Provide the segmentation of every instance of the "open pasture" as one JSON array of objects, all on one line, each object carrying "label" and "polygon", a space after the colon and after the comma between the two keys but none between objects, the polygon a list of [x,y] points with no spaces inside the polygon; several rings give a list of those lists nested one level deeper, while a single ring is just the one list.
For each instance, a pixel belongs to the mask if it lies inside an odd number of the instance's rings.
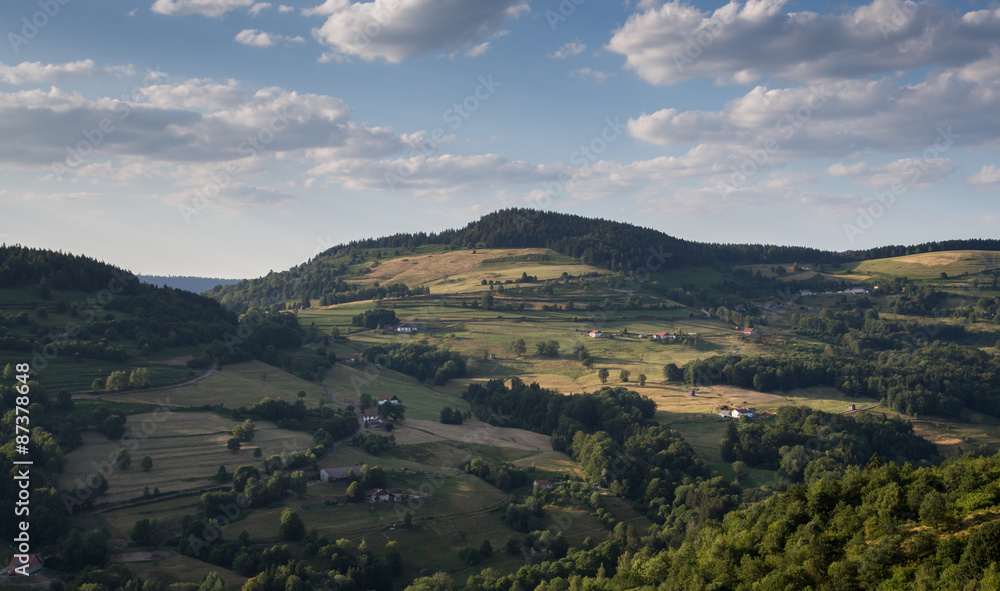
[{"label": "open pasture", "polygon": [[986,251],[966,250],[958,251],[932,252],[853,263],[848,265],[854,272],[893,277],[905,276],[913,280],[927,280],[938,279],[943,271],[951,278],[964,273],[975,274],[994,269],[1000,268],[1000,256],[997,252]]},{"label": "open pasture", "polygon": [[224,366],[208,377],[191,384],[162,391],[114,394],[104,397],[109,400],[132,402],[145,402],[163,400],[162,404],[187,407],[215,406],[221,403],[227,408],[249,407],[266,397],[285,400],[291,404],[300,398],[296,395],[300,391],[306,391],[305,403],[307,407],[313,408],[333,402],[318,383],[307,381],[259,361],[251,361]]}]

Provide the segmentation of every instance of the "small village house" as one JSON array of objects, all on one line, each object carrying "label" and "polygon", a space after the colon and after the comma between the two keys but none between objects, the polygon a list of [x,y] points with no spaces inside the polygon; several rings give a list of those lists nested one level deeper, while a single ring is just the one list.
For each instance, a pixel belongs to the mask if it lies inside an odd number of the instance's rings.
[{"label": "small village house", "polygon": [[377,402],[379,406],[386,403],[394,404],[399,404],[400,402],[398,398],[395,395],[387,394],[379,397]]}]

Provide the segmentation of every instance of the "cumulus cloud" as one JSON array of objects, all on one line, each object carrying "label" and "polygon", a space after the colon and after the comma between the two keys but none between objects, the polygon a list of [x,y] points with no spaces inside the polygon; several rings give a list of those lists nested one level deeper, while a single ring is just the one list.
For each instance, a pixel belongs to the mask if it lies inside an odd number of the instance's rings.
[{"label": "cumulus cloud", "polygon": [[279,44],[283,44],[287,45],[295,43],[300,44],[305,42],[304,38],[300,36],[291,37],[278,34],[263,32],[256,29],[246,29],[239,32],[235,37],[235,41],[242,44],[255,47],[268,48]]},{"label": "cumulus cloud", "polygon": [[766,76],[803,82],[856,78],[931,65],[960,66],[988,56],[1000,33],[1000,9],[960,13],[936,3],[905,0],[874,0],[869,4],[850,8],[839,14],[785,11],[788,0],[748,0],[742,4],[734,0],[711,12],[680,2],[646,3],[614,32],[606,48],[626,57],[625,66],[651,84],[667,85],[702,76],[725,82],[748,83]]},{"label": "cumulus cloud", "polygon": [[88,59],[60,64],[44,64],[40,62],[24,62],[11,66],[0,63],[0,80],[8,84],[14,85],[35,82],[63,82],[75,77],[102,75],[129,76],[135,74],[134,68],[130,65],[116,66],[97,68],[93,60]]},{"label": "cumulus cloud", "polygon": [[241,8],[250,8],[255,4],[254,0],[156,0],[150,10],[159,14],[175,16],[183,16],[196,14],[212,18],[224,16],[234,10]]},{"label": "cumulus cloud", "polygon": [[578,55],[586,49],[586,45],[579,42],[579,40],[573,40],[575,41],[568,42],[549,55],[549,57],[560,59]]},{"label": "cumulus cloud", "polygon": [[511,184],[540,183],[557,179],[557,171],[553,168],[520,161],[513,161],[495,154],[465,156],[448,154],[432,155],[414,153],[408,156],[375,160],[343,160],[319,163],[308,171],[310,175],[327,177],[350,189],[383,190],[405,189],[417,195],[447,199],[471,190]]},{"label": "cumulus cloud", "polygon": [[240,88],[237,81],[231,79],[222,84],[209,79],[191,79],[181,83],[150,85],[139,90],[137,94],[147,105],[166,108],[203,109],[207,110],[231,108],[243,103],[247,100],[247,93]]},{"label": "cumulus cloud", "polygon": [[966,180],[966,184],[977,190],[990,191],[995,191],[1000,188],[1000,167],[993,165],[984,165],[978,172],[970,176]]},{"label": "cumulus cloud", "polygon": [[266,9],[271,8],[271,4],[267,2],[259,2],[252,5],[248,11],[248,13],[251,17],[255,17],[262,11]]},{"label": "cumulus cloud", "polygon": [[914,157],[929,159],[940,157],[955,143],[960,142],[963,147],[990,144],[1000,135],[1000,123],[993,114],[1000,110],[1000,78],[975,79],[971,74],[1000,66],[1000,56],[995,55],[967,65],[931,73],[922,81],[903,86],[893,79],[870,80],[851,80],[805,87],[770,89],[761,85],[729,102],[718,111],[664,109],[630,119],[628,123],[629,134],[642,141],[667,146],[710,146],[750,156],[757,152],[772,165],[790,157],[848,157],[855,154],[913,152]]},{"label": "cumulus cloud", "polygon": [[486,40],[495,34],[504,21],[528,10],[528,0],[497,0],[486,2],[471,0],[380,0],[352,3],[347,0],[327,0],[322,4],[303,11],[304,16],[326,16],[323,26],[313,29],[313,35],[318,41],[331,47],[330,55],[324,61],[339,61],[343,58],[355,57],[368,61],[379,59],[392,63],[398,63],[419,55],[440,51],[450,54],[462,52],[474,57],[487,49]]},{"label": "cumulus cloud", "polygon": [[570,72],[570,76],[593,81],[598,84],[604,84],[612,74],[606,72],[595,70],[589,67],[585,67],[583,68],[577,69]]},{"label": "cumulus cloud", "polygon": [[159,85],[147,88],[134,103],[106,98],[93,99],[55,89],[0,93],[0,134],[6,139],[0,146],[0,165],[10,167],[54,169],[56,165],[73,172],[89,162],[144,160],[147,164],[223,163],[241,160],[265,152],[281,158],[304,158],[308,150],[322,148],[337,150],[340,157],[385,157],[409,146],[410,139],[387,128],[373,128],[351,120],[349,107],[339,99],[330,96],[292,92],[281,88],[264,88],[246,97],[235,82],[220,84],[207,81],[190,81],[175,86]]}]

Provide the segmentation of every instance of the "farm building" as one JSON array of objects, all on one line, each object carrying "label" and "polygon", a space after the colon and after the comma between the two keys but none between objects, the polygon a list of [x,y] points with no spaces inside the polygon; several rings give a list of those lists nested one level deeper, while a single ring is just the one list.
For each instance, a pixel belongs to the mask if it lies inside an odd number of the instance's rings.
[{"label": "farm building", "polygon": [[381,420],[379,417],[376,409],[367,409],[363,412],[362,417],[365,425],[375,426],[379,426],[381,424]]},{"label": "farm building", "polygon": [[27,575],[35,572],[41,569],[44,564],[44,558],[42,554],[36,553],[28,556],[28,562],[22,562],[17,558],[24,555],[15,555],[4,571],[0,571],[0,576]]},{"label": "farm building", "polygon": [[350,356],[347,360],[347,362],[352,363],[357,363],[362,361],[362,354],[360,353],[354,353],[350,355]]},{"label": "farm building", "polygon": [[665,331],[663,332],[657,333],[652,336],[653,340],[669,340],[676,339],[676,336]]},{"label": "farm building", "polygon": [[400,496],[390,492],[390,491],[383,489],[372,489],[366,492],[366,500],[369,502],[385,502],[390,501],[395,502],[400,500]]},{"label": "farm building", "polygon": [[399,404],[399,399],[394,395],[387,394],[379,397],[378,402],[379,406],[385,403],[395,404]]},{"label": "farm building", "polygon": [[415,326],[410,324],[402,323],[396,327],[396,332],[403,333],[413,333],[418,332],[418,328]]},{"label": "farm building", "polygon": [[549,489],[553,489],[553,485],[549,480],[540,479],[533,481],[533,488]]},{"label": "farm building", "polygon": [[742,332],[742,334],[745,338],[750,337],[752,337],[755,331],[756,330],[752,327],[748,327],[750,328],[745,328]]},{"label": "farm building", "polygon": [[588,336],[592,338],[602,338],[605,334],[601,331],[595,329],[590,332]]},{"label": "farm building", "polygon": [[734,418],[747,417],[751,418],[755,416],[757,410],[753,408],[740,407],[738,408],[733,408],[730,415]]}]

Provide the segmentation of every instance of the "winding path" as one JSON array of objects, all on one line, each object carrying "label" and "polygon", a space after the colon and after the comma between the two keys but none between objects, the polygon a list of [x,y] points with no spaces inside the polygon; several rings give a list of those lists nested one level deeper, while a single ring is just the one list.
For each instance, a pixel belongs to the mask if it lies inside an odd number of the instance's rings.
[{"label": "winding path", "polygon": [[140,393],[145,392],[153,392],[182,387],[195,383],[208,377],[215,373],[219,367],[216,361],[204,374],[185,381],[170,385],[139,389],[124,390],[104,392],[97,394],[73,394],[71,399],[99,399],[107,395]]}]

